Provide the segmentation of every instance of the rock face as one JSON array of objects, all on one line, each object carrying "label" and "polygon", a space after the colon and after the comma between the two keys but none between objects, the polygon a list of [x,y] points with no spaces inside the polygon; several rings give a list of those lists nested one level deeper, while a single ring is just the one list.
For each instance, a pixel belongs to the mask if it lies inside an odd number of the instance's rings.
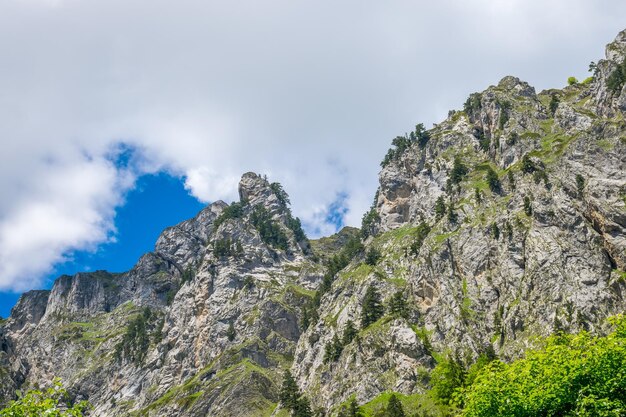
[{"label": "rock face", "polygon": [[[332,412],[352,395],[363,403],[388,390],[409,394],[428,390],[428,375],[438,355],[452,354],[468,363],[485,351],[493,351],[505,360],[520,356],[537,335],[584,329],[601,332],[606,317],[626,309],[626,91],[610,80],[626,59],[626,30],[608,48],[591,81],[538,93],[526,83],[511,76],[469,98],[464,107],[422,136],[395,150],[382,169],[376,199],[367,220],[365,248],[359,246],[357,229],[349,229],[310,244],[288,208],[288,196],[280,186],[252,173],[243,174],[239,187],[240,203],[214,202],[192,219],[165,230],[156,242],[155,251],[143,256],[131,271],[115,275],[103,271],[59,277],[51,290],[24,293],[8,320],[0,325],[0,394],[7,400],[19,386],[60,376],[75,397],[90,399],[96,416],[244,416],[275,415],[282,372],[289,368],[314,406]],[[362,328],[363,299],[373,286],[387,310],[376,322]],[[403,311],[391,311],[392,297],[404,299]],[[351,338],[344,336],[352,323],[356,330]]]}]

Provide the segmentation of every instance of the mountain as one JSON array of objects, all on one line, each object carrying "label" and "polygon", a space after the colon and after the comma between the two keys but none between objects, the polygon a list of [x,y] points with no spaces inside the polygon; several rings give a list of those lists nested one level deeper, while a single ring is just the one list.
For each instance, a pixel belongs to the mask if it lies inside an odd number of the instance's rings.
[{"label": "mountain", "polygon": [[297,387],[317,410],[331,414],[352,397],[360,403],[375,401],[389,391],[410,395],[427,392],[433,367],[446,356],[466,367],[485,353],[507,361],[518,358],[540,337],[558,331],[573,332],[583,329],[603,335],[607,316],[625,311],[626,295],[626,34],[624,30],[606,49],[606,58],[594,65],[594,76],[561,89],[540,92],[517,78],[507,77],[480,93],[472,94],[461,109],[427,131],[419,124],[411,134],[397,137],[383,161],[379,188],[361,229],[347,228],[333,236],[309,242],[289,207],[289,197],[280,185],[254,173],[244,174],[239,185],[240,201],[231,205],[218,201],[205,208],[196,217],[165,230],[157,240],[154,252],[144,255],[130,271],[118,275],[102,271],[58,277],[51,291],[27,291],[0,327],[0,395],[6,402],[18,388],[60,377],[74,397],[91,401],[96,416],[277,416],[290,414],[279,406],[284,371],[290,369]]}]

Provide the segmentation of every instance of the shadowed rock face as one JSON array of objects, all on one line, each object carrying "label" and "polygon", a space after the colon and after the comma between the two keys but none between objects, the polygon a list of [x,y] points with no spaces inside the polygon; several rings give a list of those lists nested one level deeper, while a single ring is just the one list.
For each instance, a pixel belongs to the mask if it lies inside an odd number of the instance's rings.
[{"label": "shadowed rock face", "polygon": [[[518,357],[537,335],[584,329],[601,332],[606,316],[625,310],[626,229],[626,128],[624,117],[626,91],[608,91],[607,81],[626,55],[626,31],[607,47],[606,59],[598,62],[596,75],[590,82],[538,93],[518,78],[507,77],[469,100],[463,111],[455,112],[428,132],[431,139],[423,146],[413,143],[382,168],[373,214],[375,234],[365,241],[366,251],[377,250],[381,258],[365,264],[365,251],[356,255],[333,279],[313,315],[314,294],[321,284],[327,263],[358,233],[352,228],[310,244],[302,239],[280,188],[255,173],[244,173],[239,185],[240,203],[230,206],[218,200],[191,219],[163,231],[153,252],[144,255],[130,271],[117,275],[103,271],[59,277],[51,290],[24,293],[8,320],[0,325],[0,395],[7,400],[20,385],[61,377],[74,396],[91,400],[97,416],[242,416],[271,415],[277,404],[282,371],[289,368],[314,406],[331,409],[354,394],[362,403],[389,389],[410,394],[428,389],[425,377],[435,364],[433,353],[451,352],[468,363],[489,348],[505,359]],[[377,288],[385,305],[398,291],[406,301],[405,315],[387,315],[365,329],[359,329],[363,298],[370,285]],[[359,337],[344,346],[337,358],[325,360],[327,347],[336,335],[340,340],[350,320],[356,325]],[[453,182],[454,159],[465,167],[466,173]],[[437,199],[446,209],[437,216]]]}]

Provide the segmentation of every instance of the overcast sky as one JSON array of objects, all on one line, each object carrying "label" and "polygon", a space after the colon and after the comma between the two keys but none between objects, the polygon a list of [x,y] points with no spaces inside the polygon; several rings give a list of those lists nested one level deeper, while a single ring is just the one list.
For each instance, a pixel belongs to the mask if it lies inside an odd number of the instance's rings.
[{"label": "overcast sky", "polygon": [[[586,77],[589,62],[603,57],[605,44],[626,26],[626,1],[590,0],[341,1],[253,0],[210,1],[62,0],[0,0],[0,267],[0,291],[29,289],[41,285],[46,272],[74,251],[91,250],[115,238],[115,214],[140,175],[164,171],[179,177],[190,194],[203,202],[236,200],[236,185],[243,172],[256,170],[283,184],[291,196],[294,212],[303,219],[310,236],[332,233],[335,226],[326,220],[333,202],[345,209],[344,223],[357,226],[376,189],[379,163],[394,136],[410,131],[418,121],[430,126],[445,117],[449,109],[458,109],[470,92],[482,90],[508,74],[516,75],[540,89],[563,86],[568,76]],[[129,162],[118,155],[126,149],[135,149]]]}]

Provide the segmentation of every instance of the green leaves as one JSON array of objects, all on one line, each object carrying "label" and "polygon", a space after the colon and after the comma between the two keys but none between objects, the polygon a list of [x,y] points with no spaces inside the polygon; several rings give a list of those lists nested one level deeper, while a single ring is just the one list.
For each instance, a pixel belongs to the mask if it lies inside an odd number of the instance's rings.
[{"label": "green leaves", "polygon": [[528,352],[525,358],[506,365],[498,361],[490,363],[477,377],[474,384],[462,391],[466,406],[463,417],[482,417],[504,415],[514,417],[573,416],[604,416],[618,417],[626,415],[626,321],[622,315],[611,320],[617,330],[605,337],[594,337],[585,332],[574,335],[559,335],[548,338],[543,348]]},{"label": "green leaves", "polygon": [[44,391],[35,389],[29,391],[18,399],[9,403],[6,408],[0,411],[0,417],[38,417],[42,416],[53,417],[82,417],[84,413],[90,406],[85,400],[75,404],[71,404],[67,391],[63,388],[59,380],[55,379],[52,387]]}]

